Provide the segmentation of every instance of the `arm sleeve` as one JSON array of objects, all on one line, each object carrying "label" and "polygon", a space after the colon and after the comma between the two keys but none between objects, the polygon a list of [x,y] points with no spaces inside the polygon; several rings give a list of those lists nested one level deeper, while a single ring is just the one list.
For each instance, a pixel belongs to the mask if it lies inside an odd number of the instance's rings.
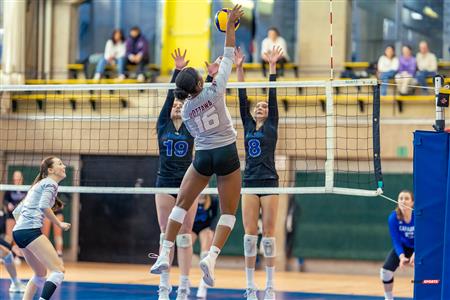
[{"label": "arm sleeve", "polygon": [[147,40],[143,37],[141,35],[142,43],[142,47],[139,52],[143,57],[147,57],[148,53],[148,44]]},{"label": "arm sleeve", "polygon": [[227,83],[232,70],[233,61],[234,55],[234,48],[230,47],[225,47],[224,49],[224,53],[223,58],[220,64],[217,76],[216,75],[215,79],[212,84],[212,88],[216,91],[214,92],[220,95],[220,94],[224,94],[226,90],[226,85]]},{"label": "arm sleeve", "polygon": [[42,209],[50,208],[53,206],[50,204],[56,196],[57,192],[57,186],[53,184],[49,183],[44,183],[42,189],[43,187],[43,191],[41,197],[39,201],[39,208]]},{"label": "arm sleeve", "polygon": [[250,106],[248,100],[247,94],[246,93],[246,89],[240,89],[238,90],[239,96],[239,104],[241,119],[244,126],[245,127],[248,122],[252,120],[252,117],[250,113]]},{"label": "arm sleeve", "polygon": [[121,58],[125,56],[126,54],[126,47],[125,43],[123,43],[118,46],[119,51],[118,51],[116,59],[117,58]]},{"label": "arm sleeve", "polygon": [[394,57],[392,66],[392,70],[397,71],[398,71],[399,67],[399,62],[398,58]]},{"label": "arm sleeve", "polygon": [[393,246],[397,256],[399,256],[403,253],[404,253],[403,247],[401,243],[400,236],[400,232],[398,228],[398,222],[396,216],[396,214],[391,214],[388,220],[389,227],[389,231],[391,236]]},{"label": "arm sleeve", "polygon": [[433,71],[436,72],[438,70],[437,59],[435,55],[433,53],[432,56],[430,69],[433,73]]},{"label": "arm sleeve", "polygon": [[214,79],[215,78],[209,75],[206,77],[205,83],[206,82],[212,82]]},{"label": "arm sleeve", "polygon": [[[278,120],[279,116],[277,98],[277,93],[276,88],[270,88],[269,91],[269,97],[268,104],[269,108],[268,117],[269,120],[277,129],[278,125]],[[269,80],[272,81],[276,81],[276,74],[270,74]]]},{"label": "arm sleeve", "polygon": [[[161,127],[163,127],[166,122],[170,119],[170,115],[171,109],[173,105],[175,97],[174,94],[173,89],[169,89],[166,99],[162,108],[161,109],[157,122],[157,130],[159,131]],[[177,76],[180,72],[180,70],[175,69],[174,71],[170,82],[173,83],[175,82]]]},{"label": "arm sleeve", "polygon": [[6,205],[11,202],[12,202],[11,200],[11,196],[9,191],[6,191],[3,198],[3,204]]}]

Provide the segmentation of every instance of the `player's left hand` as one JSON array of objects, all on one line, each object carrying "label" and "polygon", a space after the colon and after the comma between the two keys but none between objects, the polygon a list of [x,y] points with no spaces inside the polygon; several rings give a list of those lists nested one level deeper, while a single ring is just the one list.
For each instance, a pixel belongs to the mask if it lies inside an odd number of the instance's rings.
[{"label": "player's left hand", "polygon": [[171,55],[174,60],[175,64],[175,68],[178,70],[181,70],[187,66],[189,62],[189,60],[186,61],[185,57],[186,57],[187,50],[185,49],[183,54],[181,56],[181,52],[180,48],[178,48],[174,50],[174,51]]},{"label": "player's left hand", "polygon": [[415,253],[413,253],[409,260],[409,262],[410,266],[414,267],[415,259]]},{"label": "player's left hand", "polygon": [[276,64],[278,60],[282,57],[283,57],[283,52],[282,48],[278,46],[274,46],[272,50],[273,51],[265,52],[263,58],[270,64]]},{"label": "player's left hand", "polygon": [[220,63],[220,62],[218,58],[214,63],[211,63],[211,64],[205,61],[205,63],[208,73],[208,75],[214,77],[217,73],[219,69]]}]

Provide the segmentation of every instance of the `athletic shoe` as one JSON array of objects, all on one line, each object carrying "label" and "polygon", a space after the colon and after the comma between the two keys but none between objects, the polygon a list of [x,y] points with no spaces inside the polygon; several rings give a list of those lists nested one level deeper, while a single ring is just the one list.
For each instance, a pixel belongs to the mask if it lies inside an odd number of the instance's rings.
[{"label": "athletic shoe", "polygon": [[207,285],[203,282],[205,281],[201,280],[197,291],[196,297],[199,298],[205,299],[207,295]]},{"label": "athletic shoe", "polygon": [[276,298],[276,294],[273,288],[274,287],[268,287],[265,289],[265,293],[264,300],[275,300]]},{"label": "athletic shoe", "polygon": [[158,300],[168,300],[170,299],[169,296],[171,292],[172,288],[170,287],[163,286],[159,286],[158,293]]},{"label": "athletic shoe", "polygon": [[145,76],[143,74],[139,74],[137,77],[137,81],[140,82],[144,82],[145,80]]},{"label": "athletic shoe", "polygon": [[12,293],[24,293],[26,288],[26,286],[20,282],[16,283],[11,283],[9,288],[9,292]]},{"label": "athletic shoe", "polygon": [[213,287],[214,285],[214,270],[215,264],[208,254],[204,259],[200,261],[200,269],[202,270],[203,274],[203,280],[206,285]]},{"label": "athletic shoe", "polygon": [[257,293],[257,289],[255,288],[247,288],[245,293],[244,296],[245,296],[247,300],[258,300]]},{"label": "athletic shoe", "polygon": [[169,261],[169,257],[164,255],[159,255],[156,262],[155,263],[151,268],[150,271],[151,274],[160,274],[164,271],[169,269],[170,264]]},{"label": "athletic shoe", "polygon": [[177,296],[176,300],[188,300],[188,296],[190,295],[190,288],[188,287],[179,287],[177,290]]}]

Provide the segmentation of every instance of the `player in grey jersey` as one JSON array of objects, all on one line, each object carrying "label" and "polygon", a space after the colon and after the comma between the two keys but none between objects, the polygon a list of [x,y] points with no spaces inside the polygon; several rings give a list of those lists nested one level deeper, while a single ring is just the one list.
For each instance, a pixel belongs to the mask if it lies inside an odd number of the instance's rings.
[{"label": "player in grey jersey", "polygon": [[[13,230],[13,236],[16,243],[21,249],[25,259],[32,269],[34,274],[27,284],[23,300],[31,300],[38,289],[42,288],[40,299],[49,300],[56,289],[64,279],[64,266],[55,249],[47,237],[41,233],[44,218],[47,217],[52,223],[57,224],[62,230],[67,230],[72,226],[68,223],[62,222],[55,216],[54,211],[61,207],[62,203],[57,197],[58,183],[66,177],[65,166],[59,158],[55,157],[48,157],[41,162],[40,171],[27,195],[24,199],[13,212],[17,222]],[[51,272],[46,280],[47,268]]]},{"label": "player in grey jersey", "polygon": [[225,243],[234,226],[236,212],[240,195],[241,183],[240,164],[236,146],[236,134],[228,111],[225,104],[225,96],[226,86],[233,64],[235,41],[235,21],[244,15],[240,5],[236,5],[228,14],[224,53],[218,72],[211,86],[203,89],[203,80],[196,70],[192,68],[184,68],[177,77],[176,82],[175,97],[181,100],[187,99],[182,109],[182,118],[194,139],[196,150],[195,158],[185,175],[181,184],[176,204],[170,215],[159,257],[151,269],[151,273],[158,274],[168,269],[170,265],[169,254],[187,213],[195,200],[208,183],[211,176],[216,173],[222,215],[219,219],[211,248],[208,254],[200,263],[205,283],[214,287],[214,268],[217,257]]}]

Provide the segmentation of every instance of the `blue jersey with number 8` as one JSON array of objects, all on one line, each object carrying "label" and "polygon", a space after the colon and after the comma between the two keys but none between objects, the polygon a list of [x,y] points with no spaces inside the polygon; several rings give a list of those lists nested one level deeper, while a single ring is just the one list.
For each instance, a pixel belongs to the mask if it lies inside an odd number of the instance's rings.
[{"label": "blue jersey with number 8", "polygon": [[[250,113],[250,107],[245,89],[239,89],[239,95],[240,113],[244,128],[244,133],[245,151],[246,155],[245,159],[246,163],[243,180],[255,180],[278,179],[278,175],[275,166],[275,153],[278,134],[278,108],[275,88],[269,88],[268,117],[260,128],[256,130],[256,122]],[[276,81],[276,74],[270,74],[270,81]]]}]

